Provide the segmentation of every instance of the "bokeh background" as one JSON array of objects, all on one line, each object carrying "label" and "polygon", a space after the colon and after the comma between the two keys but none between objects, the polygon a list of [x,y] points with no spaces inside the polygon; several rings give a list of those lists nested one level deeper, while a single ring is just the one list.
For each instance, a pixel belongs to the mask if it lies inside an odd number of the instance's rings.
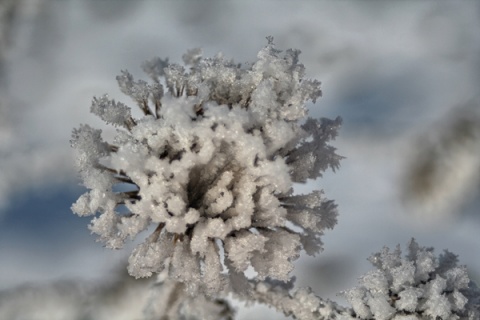
[{"label": "bokeh background", "polygon": [[[370,269],[366,257],[386,246],[406,245],[412,236],[422,245],[435,247],[438,254],[447,249],[459,255],[460,264],[466,264],[473,279],[480,281],[480,1],[292,1],[216,0],[188,1],[64,0],[1,0],[0,5],[0,319],[140,319],[145,282],[135,282],[124,275],[125,259],[130,250],[110,251],[94,241],[87,228],[88,220],[73,216],[69,207],[83,191],[76,174],[69,141],[72,129],[83,122],[102,128],[108,137],[110,129],[88,112],[92,97],[108,93],[115,99],[128,102],[117,87],[115,77],[126,68],[137,78],[146,78],[141,71],[141,62],[156,56],[179,62],[186,50],[200,46],[207,57],[220,51],[239,62],[254,61],[257,53],[267,42],[265,37],[271,35],[279,49],[302,49],[301,62],[306,66],[307,76],[322,81],[323,97],[309,107],[312,117],[343,117],[344,124],[334,145],[345,158],[338,173],[327,172],[322,179],[297,186],[297,191],[323,188],[326,196],[337,201],[340,213],[338,225],[324,236],[324,252],[315,258],[302,256],[295,271],[298,286],[311,286],[319,296],[344,302],[336,293],[356,285],[358,277]],[[239,305],[239,319],[284,319],[281,315],[262,306],[244,307]]]}]

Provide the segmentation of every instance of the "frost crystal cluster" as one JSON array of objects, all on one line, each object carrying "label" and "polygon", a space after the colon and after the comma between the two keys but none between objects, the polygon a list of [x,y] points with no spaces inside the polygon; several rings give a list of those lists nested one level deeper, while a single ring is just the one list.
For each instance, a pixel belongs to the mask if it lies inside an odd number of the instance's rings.
[{"label": "frost crystal cluster", "polygon": [[156,58],[144,64],[143,69],[152,79],[151,83],[135,79],[125,70],[117,79],[122,92],[131,97],[144,114],[136,118],[126,104],[112,100],[106,95],[93,99],[91,111],[107,123],[117,127],[117,133],[111,142],[103,141],[100,130],[84,125],[73,131],[72,145],[76,150],[77,164],[85,186],[89,189],[71,208],[79,216],[95,215],[89,228],[110,248],[121,248],[127,239],[134,239],[141,231],[148,230],[152,233],[134,250],[129,259],[129,272],[136,277],[147,277],[168,269],[169,278],[185,285],[188,292],[214,295],[225,290],[239,292],[251,290],[246,273],[247,269],[254,271],[256,280],[274,279],[281,281],[289,281],[293,260],[297,259],[301,250],[313,256],[321,249],[320,237],[326,228],[332,228],[336,222],[336,205],[323,197],[321,190],[301,195],[293,194],[293,184],[320,177],[327,168],[337,169],[340,158],[328,143],[336,136],[341,120],[315,119],[307,117],[306,103],[317,99],[321,94],[319,81],[305,79],[304,66],[298,62],[299,51],[289,50],[282,54],[269,39],[268,45],[259,52],[255,63],[240,65],[219,55],[213,58],[203,58],[199,49],[189,51],[182,59],[187,67]]},{"label": "frost crystal cluster", "polygon": [[372,255],[368,260],[377,268],[361,278],[361,286],[342,293],[352,305],[357,319],[394,320],[480,320],[480,291],[469,278],[465,267],[457,265],[457,256],[446,250],[437,258],[433,253],[433,249],[421,247],[412,239],[408,247],[408,253],[405,258],[401,258],[401,251],[399,246],[392,252],[386,247],[382,252]]}]

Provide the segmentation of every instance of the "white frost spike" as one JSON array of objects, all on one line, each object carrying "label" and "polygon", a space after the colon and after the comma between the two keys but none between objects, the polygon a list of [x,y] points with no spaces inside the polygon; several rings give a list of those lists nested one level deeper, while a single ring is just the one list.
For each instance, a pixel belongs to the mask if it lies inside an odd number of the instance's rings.
[{"label": "white frost spike", "polygon": [[264,231],[260,233],[268,239],[265,243],[265,253],[256,255],[252,259],[252,264],[257,272],[260,279],[264,279],[269,277],[283,281],[287,281],[290,279],[289,274],[293,267],[292,261],[298,258],[300,243],[300,237],[296,234],[291,233],[285,230],[277,230],[275,231]]},{"label": "white frost spike", "polygon": [[91,112],[99,117],[107,123],[110,123],[117,126],[123,126],[129,128],[133,127],[133,120],[131,114],[131,109],[124,104],[120,102],[116,102],[108,98],[106,94],[99,98],[93,98],[91,108]]},{"label": "white frost spike", "polygon": [[174,248],[172,239],[165,233],[159,236],[157,232],[148,237],[146,242],[140,244],[134,250],[129,258],[128,270],[133,277],[140,278],[149,277],[154,273],[160,274],[165,268],[169,258],[172,254]]},{"label": "white frost spike", "polygon": [[226,240],[225,245],[225,250],[228,256],[228,257],[236,271],[241,272],[245,271],[247,267],[251,265],[251,260],[255,252],[261,253],[265,252],[264,247],[267,238],[259,234],[254,234],[250,232],[246,231],[236,232],[235,237],[230,237]]},{"label": "white frost spike", "polygon": [[131,97],[135,101],[141,105],[147,102],[148,98],[150,94],[150,89],[148,83],[142,80],[134,81],[133,77],[128,71],[124,70],[121,75],[117,76],[116,78],[120,88],[123,93]]},{"label": "white frost spike", "polygon": [[108,145],[103,140],[101,136],[102,130],[94,129],[87,125],[83,125],[78,129],[74,129],[72,134],[71,145],[76,151],[76,166],[80,172],[88,171],[97,167],[101,158],[109,154],[109,150]]},{"label": "white frost spike", "polygon": [[244,272],[253,267],[258,276],[255,281],[269,278],[286,282],[290,280],[290,272],[302,249],[312,255],[321,250],[320,235],[336,223],[336,205],[316,191],[306,195],[293,195],[293,183],[318,178],[326,168],[338,168],[339,157],[328,143],[335,137],[341,120],[304,120],[307,113],[306,103],[320,97],[320,82],[305,78],[304,66],[298,62],[299,50],[289,50],[284,53],[276,49],[271,39],[253,64],[240,65],[219,55],[213,58],[203,58],[199,49],[190,50],[183,58],[188,67],[156,58],[142,66],[154,83],[134,79],[128,71],[123,71],[117,78],[121,91],[132,98],[143,113],[143,117],[132,119],[130,107],[103,96],[92,101],[92,112],[108,123],[121,127],[110,144],[102,141],[101,132],[84,125],[73,132],[72,146],[77,150],[77,164],[85,186],[90,190],[71,207],[80,216],[97,215],[92,221],[91,228],[108,247],[118,248],[144,230],[155,229],[154,233],[135,249],[129,260],[128,272],[137,277],[144,277],[167,270],[171,279],[181,282],[190,294],[215,295],[226,290],[238,290],[245,294],[251,292]]},{"label": "white frost spike", "polygon": [[218,249],[214,242],[210,241],[207,248],[205,257],[204,262],[203,274],[205,291],[208,296],[213,296],[225,288],[225,276],[222,272],[222,266]]}]

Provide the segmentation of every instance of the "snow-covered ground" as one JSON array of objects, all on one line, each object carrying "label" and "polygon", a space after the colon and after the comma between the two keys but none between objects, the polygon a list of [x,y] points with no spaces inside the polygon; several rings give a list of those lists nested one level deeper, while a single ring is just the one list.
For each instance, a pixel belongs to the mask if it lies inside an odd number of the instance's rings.
[{"label": "snow-covered ground", "polygon": [[[69,205],[81,194],[73,165],[69,141],[72,129],[83,122],[102,128],[102,123],[89,113],[91,98],[106,93],[116,99],[128,102],[117,87],[115,76],[126,68],[137,78],[144,78],[140,66],[144,60],[157,56],[179,61],[188,48],[202,47],[207,57],[220,51],[239,62],[252,61],[270,34],[279,49],[296,48],[302,50],[301,61],[305,64],[308,76],[322,81],[323,97],[310,107],[310,115],[316,117],[343,117],[344,125],[336,142],[338,153],[346,157],[340,170],[297,189],[323,188],[328,197],[337,201],[340,213],[338,225],[324,236],[325,251],[316,258],[302,258],[297,264],[298,285],[309,285],[321,296],[336,299],[335,293],[353,286],[359,276],[369,269],[366,258],[386,245],[392,247],[399,243],[403,246],[414,236],[421,245],[432,246],[439,252],[446,248],[459,255],[460,262],[467,265],[473,278],[480,279],[480,215],[451,213],[454,218],[442,223],[432,215],[422,219],[408,213],[400,200],[400,186],[416,139],[431,128],[454,108],[473,100],[479,108],[480,66],[480,6],[479,2],[393,1],[384,2],[360,1],[121,1],[18,1],[13,22],[1,21],[11,37],[6,53],[0,111],[0,291],[29,282],[46,283],[57,279],[100,280],[109,276],[123,261],[126,252],[106,250],[88,234],[87,221],[72,215]],[[242,309],[240,314],[243,319],[256,318],[263,307]],[[271,318],[281,318],[279,314],[269,313]]]}]

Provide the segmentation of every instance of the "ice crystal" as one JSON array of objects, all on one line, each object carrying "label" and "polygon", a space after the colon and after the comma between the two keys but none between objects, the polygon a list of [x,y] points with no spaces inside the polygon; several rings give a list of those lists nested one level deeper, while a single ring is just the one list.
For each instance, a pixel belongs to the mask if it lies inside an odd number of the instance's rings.
[{"label": "ice crystal", "polygon": [[187,67],[156,58],[142,66],[154,82],[136,81],[127,70],[117,77],[121,91],[132,98],[145,116],[136,120],[132,117],[130,108],[105,96],[93,99],[91,111],[106,122],[117,126],[117,134],[112,142],[103,142],[100,131],[85,125],[73,131],[72,146],[76,149],[77,164],[85,186],[89,189],[71,208],[78,216],[95,215],[89,228],[110,248],[121,248],[126,240],[151,227],[154,232],[131,253],[128,270],[134,277],[145,277],[168,270],[170,279],[183,283],[189,292],[213,295],[223,290],[243,291],[247,279],[244,273],[249,267],[254,268],[258,282],[270,278],[288,282],[294,261],[302,249],[312,256],[321,250],[320,236],[326,228],[332,228],[336,222],[336,205],[317,190],[305,195],[294,195],[292,184],[318,178],[328,168],[337,169],[340,158],[328,142],[335,138],[341,120],[307,118],[306,103],[317,99],[321,94],[319,81],[305,79],[304,66],[298,62],[299,51],[289,50],[282,54],[269,37],[269,44],[259,52],[255,63],[242,65],[226,59],[220,54],[213,58],[203,58],[199,49],[190,50],[183,58]]}]

